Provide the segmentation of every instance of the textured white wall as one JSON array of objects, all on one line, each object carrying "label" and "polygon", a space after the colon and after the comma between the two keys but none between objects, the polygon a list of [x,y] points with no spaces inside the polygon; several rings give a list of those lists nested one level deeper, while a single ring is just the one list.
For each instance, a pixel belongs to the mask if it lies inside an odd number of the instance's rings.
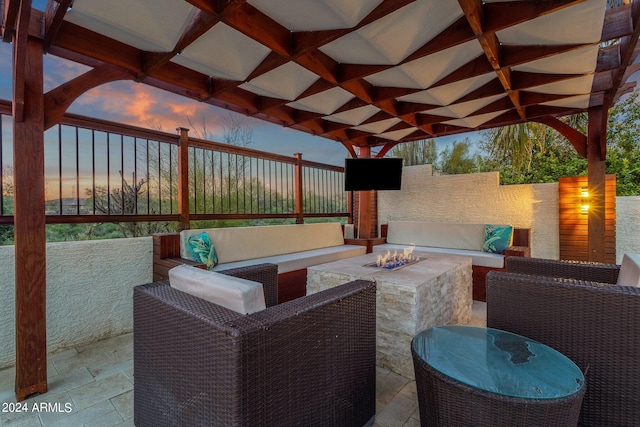
[{"label": "textured white wall", "polygon": [[[532,257],[559,259],[558,196],[558,184],[499,185],[499,174],[495,172],[476,174],[432,176],[432,165],[403,167],[402,191],[379,191],[378,196],[378,207],[379,225],[392,220],[409,220],[452,223],[498,223],[511,224],[519,228],[530,228],[532,235]],[[640,253],[640,197],[616,197],[616,247],[617,263],[621,262],[624,253]]]},{"label": "textured white wall", "polygon": [[618,264],[621,264],[624,253],[633,253],[640,254],[640,197],[634,196],[627,196],[625,197],[617,197],[616,202],[616,259]]},{"label": "textured white wall", "polygon": [[532,256],[544,258],[559,258],[558,221],[558,184],[512,185],[504,186],[499,184],[499,174],[495,172],[463,175],[451,175],[431,176],[432,170],[430,165],[412,166],[403,168],[402,191],[379,191],[378,196],[378,212],[380,225],[391,220],[409,220],[452,223],[481,223],[510,224],[518,228],[530,228],[532,233],[531,245]]},{"label": "textured white wall", "polygon": [[[134,286],[152,281],[152,237],[53,243],[47,244],[47,345],[50,352],[64,348],[91,342],[99,339],[132,331],[132,295]],[[13,246],[0,246],[0,335],[0,368],[14,364],[15,358],[15,259]]]}]

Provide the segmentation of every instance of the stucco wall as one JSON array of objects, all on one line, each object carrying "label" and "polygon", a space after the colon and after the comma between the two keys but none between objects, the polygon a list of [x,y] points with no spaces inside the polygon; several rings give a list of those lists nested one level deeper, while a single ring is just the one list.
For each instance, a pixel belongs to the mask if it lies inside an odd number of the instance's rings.
[{"label": "stucco wall", "polygon": [[[150,237],[138,238],[54,243],[47,244],[47,343],[49,352],[90,342],[106,337],[132,331],[132,290],[134,286],[152,281],[152,241]],[[13,246],[0,246],[0,343],[0,367],[12,365],[15,359],[15,262]]]},{"label": "stucco wall", "polygon": [[624,253],[640,253],[640,197],[634,196],[635,197],[628,196],[626,197],[617,197],[616,202],[616,259],[618,264],[621,263]]},{"label": "stucco wall", "polygon": [[532,256],[544,258],[559,258],[558,215],[558,183],[525,185],[500,185],[498,172],[464,175],[451,175],[433,176],[430,164],[424,166],[412,166],[403,168],[402,191],[379,191],[378,196],[378,216],[380,225],[391,220],[408,220],[453,223],[482,223],[511,224],[518,228],[530,228],[532,232]]},{"label": "stucco wall", "polygon": [[[532,257],[559,259],[558,202],[558,184],[506,185],[499,185],[499,174],[495,172],[478,174],[433,176],[431,165],[403,167],[402,191],[379,191],[378,196],[378,216],[380,225],[391,220],[410,220],[436,222],[477,223],[507,223],[519,227],[530,228],[532,232]],[[621,263],[624,253],[640,253],[640,197],[616,197],[616,247],[617,263]]]}]

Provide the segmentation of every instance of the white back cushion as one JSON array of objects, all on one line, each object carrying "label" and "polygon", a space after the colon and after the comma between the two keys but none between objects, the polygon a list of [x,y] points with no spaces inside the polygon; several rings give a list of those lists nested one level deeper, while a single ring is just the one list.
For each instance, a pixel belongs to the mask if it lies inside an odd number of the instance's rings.
[{"label": "white back cushion", "polygon": [[631,286],[640,287],[640,254],[624,254],[617,282],[618,285],[625,286]]},{"label": "white back cushion", "polygon": [[193,259],[187,248],[187,241],[189,237],[206,231],[215,247],[220,264],[279,255],[342,245],[344,241],[341,225],[336,223],[296,224],[288,225],[239,227],[190,230],[183,230],[180,234],[181,257],[192,260]]},{"label": "white back cushion", "polygon": [[408,245],[413,244],[417,246],[471,250],[481,251],[484,240],[484,224],[431,223],[418,221],[390,221],[388,224],[388,230],[387,243]]},{"label": "white back cushion", "polygon": [[256,312],[266,308],[263,287],[261,283],[231,276],[186,265],[182,265],[169,270],[169,276],[170,286],[174,288],[222,306],[242,314],[247,314]]}]

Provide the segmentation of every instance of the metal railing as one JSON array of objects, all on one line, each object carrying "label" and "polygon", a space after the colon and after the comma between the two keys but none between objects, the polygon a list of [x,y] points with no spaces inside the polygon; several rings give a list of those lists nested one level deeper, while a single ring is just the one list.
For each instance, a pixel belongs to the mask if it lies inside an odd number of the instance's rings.
[{"label": "metal railing", "polygon": [[[188,227],[191,220],[286,218],[301,222],[307,217],[351,217],[348,194],[344,191],[343,168],[304,160],[300,155],[289,157],[246,148],[188,137],[184,129],[178,135],[108,122],[69,114],[57,125],[45,132],[45,206],[47,223],[80,223],[146,221],[179,221],[181,227]],[[12,119],[7,102],[0,102],[0,158],[1,172],[0,224],[11,224],[13,220],[12,192],[13,188]],[[188,170],[187,183],[183,183],[179,171],[182,166]],[[187,144],[186,155],[180,155],[181,144]]]}]

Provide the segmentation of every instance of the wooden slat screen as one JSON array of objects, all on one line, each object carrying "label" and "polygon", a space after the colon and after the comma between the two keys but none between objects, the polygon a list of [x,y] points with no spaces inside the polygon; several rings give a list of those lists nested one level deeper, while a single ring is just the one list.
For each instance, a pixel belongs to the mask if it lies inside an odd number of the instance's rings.
[{"label": "wooden slat screen", "polygon": [[[581,211],[582,202],[581,189],[588,186],[586,175],[580,177],[568,177],[559,179],[559,231],[560,259],[567,260],[589,261],[588,249],[588,214]],[[616,263],[616,178],[614,174],[605,177],[605,263]]]}]

